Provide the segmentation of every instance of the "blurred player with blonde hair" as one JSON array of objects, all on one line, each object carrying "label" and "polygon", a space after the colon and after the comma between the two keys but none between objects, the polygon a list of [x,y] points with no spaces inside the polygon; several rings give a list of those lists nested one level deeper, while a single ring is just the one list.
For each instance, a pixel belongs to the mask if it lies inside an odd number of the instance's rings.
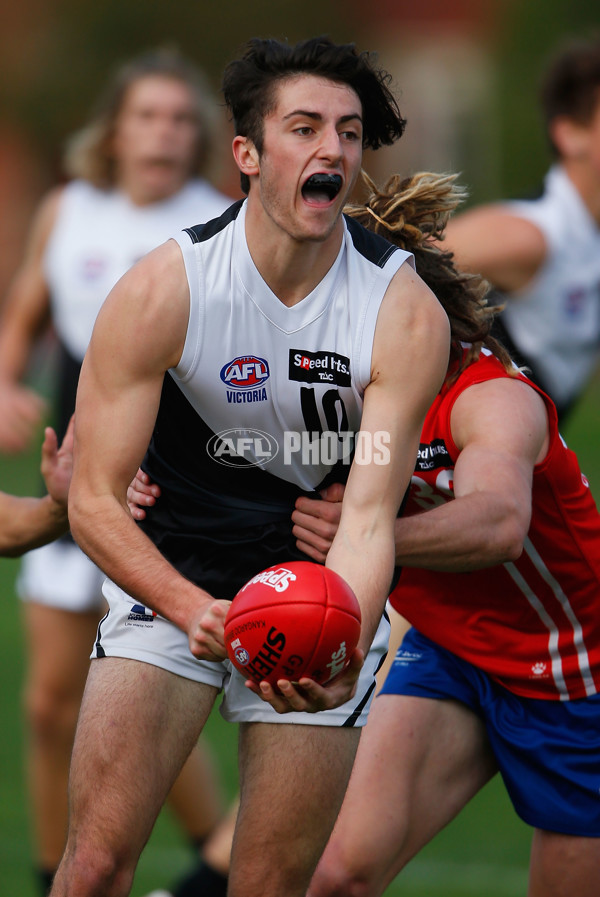
[{"label": "blurred player with blonde hair", "polygon": [[[190,220],[207,220],[221,214],[232,200],[217,191],[203,176],[218,151],[217,108],[199,69],[175,50],[161,49],[143,54],[116,70],[89,122],[68,144],[64,165],[71,180],[44,198],[33,222],[25,256],[3,308],[0,323],[0,450],[13,451],[23,448],[37,426],[44,408],[38,397],[21,383],[36,339],[51,319],[59,344],[58,431],[61,436],[74,409],[79,371],[98,311],[111,288],[134,263]],[[28,724],[28,769],[41,890],[47,890],[63,850],[67,823],[67,780],[72,741],[96,626],[106,607],[101,592],[103,575],[68,536],[25,556],[18,587],[24,602],[29,662],[25,699]],[[221,800],[205,755],[195,752],[172,794],[172,806],[192,839],[202,840],[221,813]],[[193,802],[190,795],[197,787],[203,795],[203,803]]]}]

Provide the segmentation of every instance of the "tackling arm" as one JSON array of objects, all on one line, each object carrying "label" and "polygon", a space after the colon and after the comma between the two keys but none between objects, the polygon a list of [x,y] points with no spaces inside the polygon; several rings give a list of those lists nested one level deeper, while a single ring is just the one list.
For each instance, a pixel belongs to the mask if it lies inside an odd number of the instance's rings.
[{"label": "tackling arm", "polygon": [[454,500],[415,516],[399,518],[396,523],[396,555],[398,564],[435,570],[460,572],[493,566],[519,557],[530,524],[533,467],[545,457],[548,446],[548,423],[544,402],[532,388],[519,380],[497,379],[471,386],[457,399],[451,417],[453,437],[460,451],[454,470]]},{"label": "tackling arm", "polygon": [[[533,467],[545,457],[549,442],[546,411],[542,400],[534,390],[520,381],[501,379],[472,386],[461,395],[452,412],[453,436],[461,450],[454,469],[454,499],[416,515],[398,518],[395,523],[396,561],[397,565],[452,572],[465,572],[515,560],[521,553],[531,516],[531,492]],[[316,561],[324,562],[339,524],[344,488],[336,483],[323,493],[323,501],[299,497],[293,514],[294,530],[300,548]]]},{"label": "tackling arm", "polygon": [[403,265],[393,280],[380,310],[375,336],[372,361],[372,380],[365,392],[361,436],[376,445],[378,432],[388,435],[389,456],[384,463],[353,463],[344,495],[340,525],[325,563],[344,577],[354,589],[361,605],[363,624],[360,646],[365,652],[369,647],[383,611],[393,574],[394,562],[394,523],[403,495],[409,484],[414,467],[422,424],[427,410],[442,384],[448,361],[449,325],[445,314],[434,295],[408,265]]}]

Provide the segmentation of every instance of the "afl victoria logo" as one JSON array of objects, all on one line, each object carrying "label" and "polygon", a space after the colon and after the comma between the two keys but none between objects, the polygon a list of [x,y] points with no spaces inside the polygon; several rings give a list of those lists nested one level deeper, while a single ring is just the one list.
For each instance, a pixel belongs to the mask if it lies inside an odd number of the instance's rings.
[{"label": "afl victoria logo", "polygon": [[233,428],[215,434],[208,442],[206,448],[208,455],[216,462],[228,467],[263,466],[272,460],[277,454],[279,450],[278,444],[274,437],[264,431],[250,428],[239,429]]},{"label": "afl victoria logo", "polygon": [[254,355],[238,356],[223,366],[220,372],[220,379],[228,386],[237,389],[250,389],[262,385],[269,377],[269,367],[266,360]]}]

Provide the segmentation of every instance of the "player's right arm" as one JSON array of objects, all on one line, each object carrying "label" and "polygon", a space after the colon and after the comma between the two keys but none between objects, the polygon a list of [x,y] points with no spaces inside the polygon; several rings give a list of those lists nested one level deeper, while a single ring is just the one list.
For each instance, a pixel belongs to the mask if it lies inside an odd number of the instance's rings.
[{"label": "player's right arm", "polygon": [[3,304],[0,320],[0,450],[7,452],[21,451],[27,447],[40,421],[44,408],[44,402],[34,391],[24,386],[20,381],[26,371],[33,345],[50,321],[50,298],[43,268],[44,253],[56,220],[62,195],[62,187],[50,192],[42,202],[34,218],[28,239],[23,260],[13,279]]},{"label": "player's right arm", "polygon": [[515,214],[506,206],[493,204],[472,209],[451,218],[446,227],[443,241],[440,245],[442,249],[453,251],[457,268],[481,275],[496,288],[507,293],[523,288],[532,280],[543,263],[547,252],[546,240],[541,230],[531,221]]},{"label": "player's right arm", "polygon": [[75,461],[69,500],[69,515],[74,538],[101,569],[135,599],[169,619],[188,634],[191,652],[206,659],[223,658],[222,620],[229,602],[215,602],[208,594],[180,575],[134,522],[127,505],[127,490],[145,454],[156,418],[165,372],[178,363],[184,345],[189,311],[189,291],[180,251],[175,241],[168,241],[132,268],[111,291],[100,312],[82,368],[76,404]]}]

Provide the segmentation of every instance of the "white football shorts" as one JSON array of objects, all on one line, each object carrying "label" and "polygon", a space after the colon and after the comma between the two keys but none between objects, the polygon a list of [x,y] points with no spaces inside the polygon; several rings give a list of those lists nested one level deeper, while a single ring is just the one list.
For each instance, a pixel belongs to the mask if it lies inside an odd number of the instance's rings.
[{"label": "white football shorts", "polygon": [[190,652],[187,635],[168,620],[139,604],[107,578],[103,591],[110,610],[100,622],[91,658],[116,657],[132,659],[152,664],[186,678],[222,689],[223,695],[220,711],[223,717],[230,722],[261,722],[356,727],[364,726],[376,685],[375,676],[387,653],[390,626],[387,614],[383,616],[359,677],[355,697],[340,707],[314,714],[299,712],[280,714],[243,685],[246,679],[227,661],[213,662],[198,660]]},{"label": "white football shorts", "polygon": [[31,551],[24,555],[16,584],[17,592],[22,600],[73,612],[81,613],[95,611],[99,618],[106,609],[106,604],[102,592],[102,585],[106,577],[73,541],[62,539]]}]

